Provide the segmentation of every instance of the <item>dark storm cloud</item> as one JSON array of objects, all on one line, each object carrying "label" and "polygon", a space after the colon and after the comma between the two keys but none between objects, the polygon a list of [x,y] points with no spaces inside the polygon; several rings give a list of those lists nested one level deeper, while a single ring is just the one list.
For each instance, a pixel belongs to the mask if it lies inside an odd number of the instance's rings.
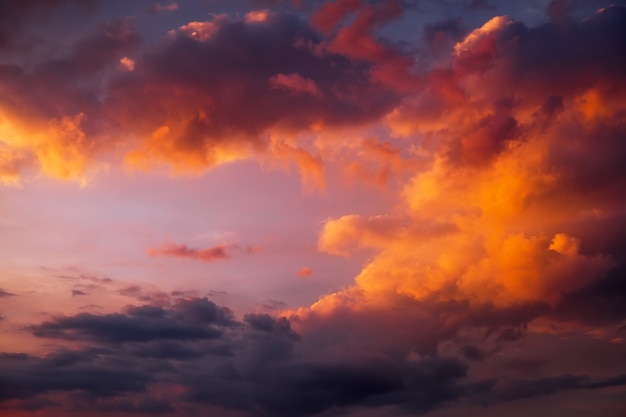
[{"label": "dark storm cloud", "polygon": [[82,10],[92,10],[100,0],[31,0],[27,1],[15,0],[5,0],[0,3],[0,50],[15,47],[14,42],[20,35],[19,31],[23,23],[31,17],[37,17],[41,18],[53,13],[60,8],[66,5],[74,6]]},{"label": "dark storm cloud", "polygon": [[253,329],[265,332],[275,332],[287,335],[288,336],[297,340],[299,336],[291,329],[290,322],[284,317],[277,319],[267,314],[248,314],[244,316],[244,322],[248,324]]},{"label": "dark storm cloud", "polygon": [[485,360],[485,354],[483,351],[476,347],[471,345],[465,345],[462,349],[462,353],[465,358],[472,360],[481,362]]},{"label": "dark storm cloud", "polygon": [[[333,409],[344,410],[352,406],[372,408],[394,406],[419,414],[461,400],[475,401],[488,404],[576,389],[597,389],[626,383],[626,377],[595,379],[585,376],[562,376],[531,380],[496,379],[467,381],[468,365],[457,358],[427,354],[420,356],[413,351],[417,339],[393,339],[391,344],[377,343],[375,339],[394,338],[392,331],[384,333],[370,317],[358,317],[368,335],[357,345],[344,347],[346,335],[355,340],[361,338],[354,328],[339,330],[345,336],[340,340],[310,333],[301,336],[293,330],[289,319],[260,314],[248,314],[240,321],[235,320],[229,310],[204,299],[175,300],[171,306],[149,305],[129,307],[122,313],[95,315],[80,314],[41,323],[30,328],[37,337],[89,341],[91,346],[73,349],[55,348],[41,357],[7,352],[0,354],[0,406],[18,409],[60,407],[56,393],[71,394],[74,410],[151,414],[170,413],[190,407],[202,410],[207,407],[235,410],[251,416],[307,416]],[[514,326],[527,320],[527,313],[510,311],[507,318],[487,319],[497,313],[488,308],[473,318],[477,326]],[[462,304],[442,305],[436,315],[445,321],[461,316]],[[473,346],[465,345],[465,356],[473,360],[486,360],[486,355]],[[416,322],[399,322],[397,316],[393,322],[380,322],[397,333],[399,324],[415,328]],[[157,400],[150,387],[171,385],[183,388],[170,391],[165,390]],[[448,329],[435,336],[443,340],[454,338],[455,330]],[[334,332],[335,322],[324,325],[327,332]],[[432,329],[442,325],[434,322]]]},{"label": "dark storm cloud", "polygon": [[98,316],[87,313],[82,313],[76,316],[64,318],[42,323],[33,328],[33,334],[39,337],[54,338],[70,340],[93,340],[114,343],[129,341],[144,341],[156,339],[197,339],[218,337],[220,333],[217,329],[208,328],[202,329],[182,325],[170,319],[154,319],[134,318],[121,314],[112,314],[105,316]]},{"label": "dark storm cloud", "polygon": [[[16,359],[1,357],[2,366],[0,373],[0,401],[11,399],[27,398],[54,391],[82,391],[95,396],[112,396],[124,393],[145,391],[146,385],[151,379],[148,373],[132,369],[115,364],[94,363],[94,355],[87,354],[83,355],[79,354],[83,359],[90,358],[86,361],[79,361],[71,360],[59,362],[54,359],[29,357]],[[57,357],[69,354],[68,352],[57,353]]]},{"label": "dark storm cloud", "polygon": [[194,346],[190,346],[189,343],[167,342],[154,342],[156,343],[145,344],[141,344],[131,350],[131,354],[139,357],[163,359],[191,360],[199,358],[207,354],[214,353]]},{"label": "dark storm cloud", "polygon": [[168,414],[174,412],[175,410],[171,403],[167,400],[148,397],[140,400],[141,401],[119,400],[101,402],[97,405],[96,409],[103,412],[124,413],[154,415]]},{"label": "dark storm cloud", "polygon": [[160,307],[152,306],[130,307],[126,314],[119,313],[103,315],[97,315],[89,313],[83,313],[73,316],[56,318],[31,327],[33,334],[38,337],[111,343],[131,342],[157,340],[186,340],[218,338],[222,333],[218,326],[229,326],[234,324],[230,317],[231,312],[219,308],[213,303],[206,299],[179,300],[171,310],[166,310]]},{"label": "dark storm cloud", "polygon": [[502,381],[496,384],[493,388],[493,399],[496,401],[511,401],[525,398],[552,394],[559,391],[577,389],[599,389],[607,387],[626,385],[626,375],[619,375],[614,377],[595,380],[586,375],[561,375],[563,376],[549,377],[536,379],[514,380]]},{"label": "dark storm cloud", "polygon": [[[150,305],[128,308],[125,314],[79,315],[33,326],[33,333],[41,337],[89,339],[95,347],[72,350],[54,350],[39,358],[17,353],[1,354],[0,383],[4,388],[2,400],[22,400],[18,407],[37,402],[43,409],[47,406],[45,394],[52,392],[79,392],[97,402],[96,410],[135,413],[163,413],[173,411],[173,402],[217,406],[264,415],[299,416],[315,414],[333,407],[345,407],[358,404],[376,407],[400,402],[411,408],[424,410],[456,397],[460,391],[454,387],[455,381],[465,375],[466,366],[457,360],[444,358],[409,361],[374,352],[347,357],[327,357],[321,352],[312,356],[303,356],[298,347],[304,341],[292,330],[288,320],[263,314],[249,314],[240,322],[234,322],[231,316],[217,313],[226,310],[202,299],[183,301],[169,310]],[[172,397],[154,402],[136,400],[136,394],[146,391],[148,382],[172,381],[185,387],[183,398]],[[221,322],[229,327],[213,339],[196,338],[190,341],[185,324],[197,329],[191,336],[204,331],[207,323]],[[173,331],[169,320],[179,320],[185,331]],[[159,327],[159,332],[148,332],[144,329]],[[109,342],[125,342],[112,347]],[[132,330],[137,336],[128,337]],[[116,395],[116,400],[106,399]]]},{"label": "dark storm cloud", "polygon": [[223,369],[226,379],[220,383],[201,385],[207,376],[198,374],[187,380],[188,398],[192,402],[217,404],[227,408],[246,410],[256,410],[256,414],[267,416],[300,416],[316,414],[332,408],[340,408],[356,405],[375,407],[390,405],[402,405],[410,409],[423,411],[449,400],[457,399],[462,391],[454,386],[457,379],[465,375],[465,366],[456,360],[447,358],[427,359],[414,363],[378,356],[358,358],[344,358],[340,361],[286,361],[268,369],[257,377],[256,373],[248,374],[249,370],[231,366]]}]

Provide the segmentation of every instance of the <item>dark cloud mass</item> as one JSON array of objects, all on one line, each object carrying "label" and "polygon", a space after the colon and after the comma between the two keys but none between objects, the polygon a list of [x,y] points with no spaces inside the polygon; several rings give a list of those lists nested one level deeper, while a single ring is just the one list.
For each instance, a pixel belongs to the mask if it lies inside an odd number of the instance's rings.
[{"label": "dark cloud mass", "polygon": [[[55,348],[40,357],[10,352],[0,353],[0,407],[11,409],[34,407],[38,404],[43,408],[59,407],[53,400],[62,392],[73,396],[75,409],[136,413],[150,415],[190,410],[200,413],[207,407],[244,411],[248,415],[271,416],[303,416],[355,405],[375,408],[393,405],[411,413],[422,414],[441,405],[461,400],[498,403],[573,389],[586,390],[626,385],[626,377],[621,375],[602,379],[593,379],[585,375],[564,375],[533,380],[487,379],[466,383],[469,364],[459,359],[431,354],[420,356],[411,352],[411,342],[398,342],[385,346],[374,340],[338,350],[336,344],[346,342],[309,332],[303,337],[294,331],[289,320],[262,314],[247,314],[241,322],[234,319],[228,310],[205,299],[190,298],[177,300],[168,308],[151,305],[128,307],[124,313],[95,315],[89,314],[61,317],[32,326],[29,331],[40,338],[82,342],[73,349]],[[471,360],[484,360],[484,354],[474,347],[464,346],[464,355]],[[169,387],[158,398],[152,396],[153,387]],[[439,337],[442,342],[451,335]]]},{"label": "dark cloud mass", "polygon": [[[396,103],[397,95],[368,81],[368,63],[356,63],[341,55],[321,52],[321,38],[295,15],[270,13],[266,21],[250,23],[232,20],[223,15],[210,22],[201,22],[192,27],[184,27],[166,37],[156,48],[138,61],[135,71],[113,81],[106,105],[114,111],[122,126],[145,140],[137,155],[144,153],[174,164],[194,163],[207,166],[219,163],[219,148],[231,144],[235,152],[262,151],[266,146],[263,136],[271,127],[289,131],[306,129],[316,123],[331,126],[351,125],[376,120]],[[308,89],[299,88],[294,79],[308,84]],[[282,77],[281,89],[270,81]],[[159,136],[160,144],[153,138],[156,131]]]},{"label": "dark cloud mass", "polygon": [[126,314],[95,315],[88,313],[83,313],[70,317],[61,317],[51,321],[44,322],[31,328],[34,335],[40,337],[74,340],[91,340],[108,343],[134,342],[142,342],[154,340],[189,340],[218,338],[222,332],[217,326],[230,325],[234,322],[229,318],[230,314],[227,310],[220,309],[213,303],[205,298],[178,302],[172,310],[165,310],[160,307],[151,306],[131,307]]}]

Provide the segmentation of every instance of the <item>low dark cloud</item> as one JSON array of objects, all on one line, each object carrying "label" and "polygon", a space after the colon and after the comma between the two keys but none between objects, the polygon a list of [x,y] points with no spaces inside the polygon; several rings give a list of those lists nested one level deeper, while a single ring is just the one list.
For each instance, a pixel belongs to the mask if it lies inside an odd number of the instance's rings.
[{"label": "low dark cloud", "polygon": [[11,293],[2,289],[0,289],[0,298],[5,297],[11,297],[16,295],[17,294]]},{"label": "low dark cloud", "polygon": [[160,307],[152,306],[130,307],[126,314],[118,313],[103,315],[84,313],[68,317],[61,317],[30,327],[33,334],[38,337],[71,340],[79,340],[109,343],[114,343],[160,340],[189,340],[218,338],[221,334],[220,326],[235,324],[229,317],[230,313],[220,309],[213,303],[205,298],[187,301],[180,301],[170,310],[166,310]]},{"label": "low dark cloud", "polygon": [[[65,409],[59,393],[71,396],[74,410],[130,413],[146,415],[164,414],[194,409],[199,413],[207,407],[236,411],[253,416],[301,416],[314,415],[331,409],[346,410],[354,406],[371,408],[394,406],[418,414],[460,401],[474,401],[487,404],[545,395],[564,390],[601,388],[626,384],[626,376],[594,379],[585,375],[548,377],[534,380],[510,379],[467,380],[470,364],[488,360],[490,353],[468,344],[461,346],[461,351],[471,362],[438,354],[436,350],[422,355],[416,352],[417,333],[436,328],[453,317],[467,316],[466,306],[455,304],[442,305],[435,315],[441,322],[416,321],[410,317],[423,314],[405,309],[402,315],[395,318],[356,315],[353,322],[337,316],[319,328],[320,333],[311,332],[312,323],[298,323],[308,329],[303,335],[296,332],[288,318],[252,313],[237,321],[229,310],[203,298],[175,299],[167,306],[146,304],[126,308],[124,312],[109,314],[82,314],[54,319],[29,327],[36,337],[65,341],[80,341],[82,346],[71,349],[56,347],[40,357],[8,352],[0,354],[0,409]],[[514,311],[495,321],[485,316],[500,315],[486,309],[464,325],[472,328],[491,327],[495,332],[491,339],[499,337],[498,329],[526,322],[527,315]],[[434,334],[438,341],[453,340],[459,329],[450,328]],[[399,326],[408,326],[408,339],[398,338]],[[181,387],[166,389],[157,398],[152,387]],[[393,339],[382,344],[379,339]]]},{"label": "low dark cloud", "polygon": [[14,360],[10,358],[2,358],[2,371],[0,371],[0,401],[4,400],[28,398],[42,394],[57,391],[81,391],[97,397],[100,396],[105,397],[128,393],[135,393],[144,392],[148,383],[152,378],[148,372],[136,370],[116,364],[94,363],[95,358],[91,354],[90,361],[77,364],[71,361],[60,364],[52,359],[31,357]]},{"label": "low dark cloud", "polygon": [[502,381],[496,384],[493,389],[493,397],[495,401],[512,401],[535,396],[548,395],[564,390],[579,389],[599,389],[607,387],[625,385],[626,383],[626,375],[619,375],[611,378],[593,379],[586,375],[563,375],[561,376],[532,379]]}]

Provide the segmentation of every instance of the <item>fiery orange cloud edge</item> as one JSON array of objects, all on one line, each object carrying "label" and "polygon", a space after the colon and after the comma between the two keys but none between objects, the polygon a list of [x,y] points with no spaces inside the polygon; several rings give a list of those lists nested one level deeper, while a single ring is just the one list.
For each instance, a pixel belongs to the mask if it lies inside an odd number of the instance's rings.
[{"label": "fiery orange cloud edge", "polygon": [[[593,63],[570,69],[566,78],[546,67],[545,75],[523,60],[535,41],[520,23],[498,15],[454,45],[449,65],[416,76],[407,70],[402,73],[409,92],[398,103],[361,122],[367,126],[381,122],[395,138],[405,138],[408,147],[419,141],[423,160],[418,166],[389,151],[389,170],[410,173],[399,197],[400,212],[365,219],[355,213],[327,221],[321,232],[319,250],[333,254],[347,254],[354,248],[374,248],[377,252],[349,290],[321,298],[309,311],[330,311],[356,293],[363,303],[377,302],[398,293],[419,300],[432,296],[505,306],[540,300],[555,305],[565,294],[585,288],[609,272],[616,262],[600,251],[583,250],[586,243],[581,223],[610,218],[623,210],[624,202],[614,196],[622,184],[603,179],[586,178],[576,165],[593,148],[594,135],[606,135],[600,151],[613,165],[611,128],[619,131],[624,110],[624,77]],[[48,118],[34,110],[2,108],[0,114],[2,177],[5,183],[19,183],[21,167],[36,163],[43,174],[57,178],[86,180],[87,173],[108,152],[121,149],[125,165],[146,170],[163,163],[178,172],[200,172],[218,165],[251,158],[295,163],[309,182],[323,188],[323,167],[349,146],[326,139],[343,131],[323,109],[326,94],[314,79],[294,72],[277,72],[262,80],[265,90],[278,95],[268,105],[290,96],[303,115],[290,120],[264,120],[261,114],[248,129],[232,129],[245,114],[244,102],[234,104],[229,115],[212,108],[213,98],[196,92],[173,73],[161,73],[147,65],[164,57],[152,56],[137,63],[124,55],[126,71],[112,88],[110,103],[101,111],[115,123],[129,128],[130,142],[89,139],[90,116],[84,112]],[[373,30],[403,13],[399,2],[389,1],[379,6],[340,1],[344,11],[325,6],[311,22],[335,36],[321,45],[298,44],[296,49],[317,58],[331,54],[370,62],[369,82],[395,90],[403,88],[382,75],[403,71],[404,59],[398,51],[375,40]],[[180,43],[192,42],[190,48],[206,48],[233,20],[224,14],[209,22],[192,22],[172,32],[168,52]],[[175,246],[150,251],[151,255],[174,255],[205,260],[228,257],[222,246],[205,250]],[[359,164],[369,160],[380,160],[383,145],[363,139],[351,167],[366,178]],[[127,95],[142,91],[158,104],[141,109],[147,115],[140,120]],[[245,15],[243,26],[267,25],[276,17],[265,11]],[[618,12],[609,7],[580,25],[592,26]],[[222,95],[240,94],[241,78],[225,83]],[[121,28],[114,34],[122,44],[133,36]],[[356,13],[353,23],[338,27],[349,13]],[[583,182],[589,180],[603,189],[590,191]],[[233,117],[231,124],[219,125],[218,117]],[[147,81],[136,82],[136,73],[146,74]],[[302,132],[314,140],[299,141]],[[178,88],[168,91],[168,79]]]}]

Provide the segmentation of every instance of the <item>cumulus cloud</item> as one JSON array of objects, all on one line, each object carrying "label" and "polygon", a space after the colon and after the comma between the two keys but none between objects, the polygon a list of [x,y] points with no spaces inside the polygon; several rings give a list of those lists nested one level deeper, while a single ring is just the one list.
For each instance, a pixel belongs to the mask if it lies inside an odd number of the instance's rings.
[{"label": "cumulus cloud", "polygon": [[[609,233],[605,225],[623,217],[619,214],[623,203],[613,198],[625,182],[621,169],[612,160],[624,149],[616,139],[625,135],[620,119],[625,104],[611,93],[624,88],[623,77],[614,72],[625,64],[616,52],[623,47],[615,35],[626,15],[624,9],[615,7],[603,10],[567,30],[548,24],[532,29],[507,17],[495,17],[456,43],[450,69],[435,69],[424,76],[433,77],[432,85],[406,99],[388,116],[389,125],[396,133],[410,138],[420,135],[432,153],[430,167],[418,173],[403,187],[404,213],[365,219],[353,214],[326,222],[320,236],[320,251],[346,255],[356,247],[376,247],[379,252],[357,277],[355,289],[374,303],[390,294],[401,294],[421,300],[468,300],[472,304],[493,303],[502,307],[519,303],[551,303],[557,310],[564,299],[601,284],[617,273],[618,260],[624,256],[619,246],[595,245],[601,235]],[[417,224],[446,231],[442,233],[419,236]],[[551,38],[564,48],[553,50],[541,43]],[[543,53],[563,68],[549,68]],[[337,305],[335,295],[317,305]],[[552,52],[563,55],[554,61]],[[595,222],[597,230],[588,227]]]}]

